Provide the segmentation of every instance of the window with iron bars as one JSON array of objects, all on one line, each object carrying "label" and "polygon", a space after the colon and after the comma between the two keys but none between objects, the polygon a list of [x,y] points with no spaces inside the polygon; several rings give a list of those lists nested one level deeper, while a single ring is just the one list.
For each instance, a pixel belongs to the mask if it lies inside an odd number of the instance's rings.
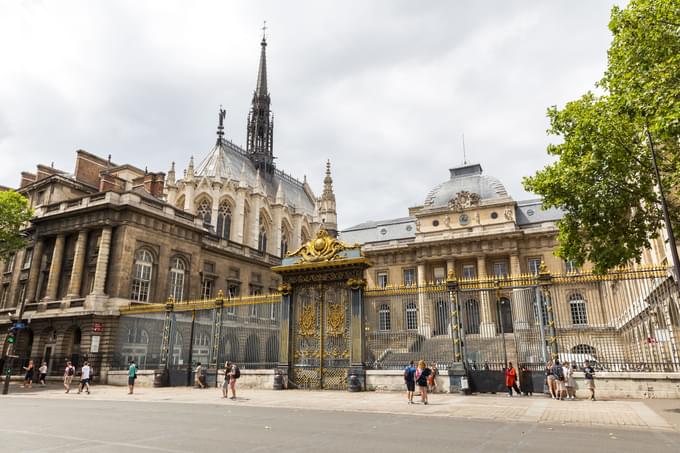
[{"label": "window with iron bars", "polygon": [[570,307],[572,323],[574,325],[587,325],[588,323],[587,319],[586,302],[583,297],[580,293],[572,293],[569,298]]},{"label": "window with iron bars", "polygon": [[379,317],[378,321],[379,327],[378,325],[380,331],[387,331],[391,330],[391,323],[390,308],[388,304],[381,304],[379,308],[379,312],[378,313]]},{"label": "window with iron bars", "polygon": [[417,330],[418,327],[417,322],[417,308],[415,302],[408,302],[406,306],[406,330]]}]

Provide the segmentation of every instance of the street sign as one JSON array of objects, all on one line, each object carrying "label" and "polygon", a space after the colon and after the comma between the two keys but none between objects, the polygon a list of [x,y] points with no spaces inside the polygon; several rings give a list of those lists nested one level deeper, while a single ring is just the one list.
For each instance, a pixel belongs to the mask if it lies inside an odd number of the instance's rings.
[{"label": "street sign", "polygon": [[103,332],[104,328],[104,327],[103,323],[99,322],[94,322],[93,325],[93,332]]},{"label": "street sign", "polygon": [[17,329],[24,329],[28,326],[24,323],[22,322],[18,322],[14,324],[13,327]]}]

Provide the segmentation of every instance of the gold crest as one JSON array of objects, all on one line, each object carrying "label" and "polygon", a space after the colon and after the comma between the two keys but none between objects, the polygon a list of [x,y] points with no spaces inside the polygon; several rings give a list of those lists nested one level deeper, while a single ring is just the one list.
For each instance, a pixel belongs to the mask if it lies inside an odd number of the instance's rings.
[{"label": "gold crest", "polygon": [[316,238],[306,243],[296,250],[287,254],[286,257],[300,257],[298,263],[303,262],[310,262],[329,261],[342,258],[339,253],[351,247],[329,236],[328,232],[324,229],[320,229],[317,234]]}]

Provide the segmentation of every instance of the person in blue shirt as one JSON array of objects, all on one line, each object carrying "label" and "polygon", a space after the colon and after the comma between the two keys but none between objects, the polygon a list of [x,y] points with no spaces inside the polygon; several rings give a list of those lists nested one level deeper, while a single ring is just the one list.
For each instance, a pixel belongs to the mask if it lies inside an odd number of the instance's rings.
[{"label": "person in blue shirt", "polygon": [[413,404],[413,397],[415,389],[416,380],[415,379],[416,369],[414,365],[414,361],[410,361],[409,365],[405,368],[404,373],[404,379],[407,389],[407,394],[408,404]]}]

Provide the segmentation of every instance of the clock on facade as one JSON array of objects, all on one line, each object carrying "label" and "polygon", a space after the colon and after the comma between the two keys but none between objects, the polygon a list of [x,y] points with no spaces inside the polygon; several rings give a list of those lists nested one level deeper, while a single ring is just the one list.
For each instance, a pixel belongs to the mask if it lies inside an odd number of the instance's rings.
[{"label": "clock on facade", "polygon": [[459,217],[459,222],[461,225],[465,225],[469,223],[469,216],[466,214],[461,214]]}]

